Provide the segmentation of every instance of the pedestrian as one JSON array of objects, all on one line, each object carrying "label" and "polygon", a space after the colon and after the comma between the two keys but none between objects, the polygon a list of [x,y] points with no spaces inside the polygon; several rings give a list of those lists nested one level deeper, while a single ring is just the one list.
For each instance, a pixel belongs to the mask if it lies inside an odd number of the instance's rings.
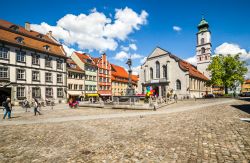
[{"label": "pedestrian", "polygon": [[25,112],[28,112],[29,103],[26,97],[23,102],[23,107],[25,110]]},{"label": "pedestrian", "polygon": [[12,108],[11,103],[11,99],[9,98],[7,98],[5,102],[3,104],[5,111],[3,118],[4,120],[7,115],[8,115],[8,119],[12,118],[11,117],[11,112]]},{"label": "pedestrian", "polygon": [[37,99],[35,97],[34,99],[34,116],[35,114],[35,117],[37,112],[40,116],[41,114],[38,110],[39,104]]},{"label": "pedestrian", "polygon": [[174,94],[174,98],[176,104],[177,102],[177,94]]}]

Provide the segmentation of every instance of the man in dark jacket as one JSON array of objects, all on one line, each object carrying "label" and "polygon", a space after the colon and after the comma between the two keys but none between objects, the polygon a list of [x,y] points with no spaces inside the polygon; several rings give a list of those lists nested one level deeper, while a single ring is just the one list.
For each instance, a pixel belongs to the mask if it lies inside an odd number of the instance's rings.
[{"label": "man in dark jacket", "polygon": [[8,113],[8,119],[12,118],[11,117],[11,111],[12,109],[11,102],[10,98],[7,98],[6,103],[5,101],[4,106],[5,112],[3,118],[4,120]]}]

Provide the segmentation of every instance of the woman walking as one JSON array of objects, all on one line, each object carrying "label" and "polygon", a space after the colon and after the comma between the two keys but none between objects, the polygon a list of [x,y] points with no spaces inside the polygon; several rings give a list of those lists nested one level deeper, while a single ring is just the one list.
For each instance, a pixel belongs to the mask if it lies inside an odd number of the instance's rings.
[{"label": "woman walking", "polygon": [[34,99],[34,116],[35,114],[35,117],[37,112],[40,116],[41,114],[38,110],[39,104],[37,99],[35,97]]},{"label": "woman walking", "polygon": [[5,103],[4,101],[3,107],[4,105],[5,112],[3,118],[4,120],[7,115],[8,113],[8,119],[12,118],[11,117],[11,109],[12,111],[11,99],[9,98],[8,97]]}]

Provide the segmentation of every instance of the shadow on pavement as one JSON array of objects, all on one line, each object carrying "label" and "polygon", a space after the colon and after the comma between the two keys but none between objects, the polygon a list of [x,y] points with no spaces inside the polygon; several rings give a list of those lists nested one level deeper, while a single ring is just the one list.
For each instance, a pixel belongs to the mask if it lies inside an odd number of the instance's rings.
[{"label": "shadow on pavement", "polygon": [[250,114],[250,102],[250,98],[241,98],[238,100],[242,100],[247,101],[249,102],[249,104],[235,105],[230,105],[234,107],[235,107],[235,108],[245,112],[249,114]]}]

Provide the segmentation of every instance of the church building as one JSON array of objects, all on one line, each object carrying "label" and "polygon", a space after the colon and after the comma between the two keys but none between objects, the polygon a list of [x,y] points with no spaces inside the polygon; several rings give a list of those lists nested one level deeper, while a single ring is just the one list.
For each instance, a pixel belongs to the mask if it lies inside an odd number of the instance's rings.
[{"label": "church building", "polygon": [[138,91],[145,94],[149,89],[153,91],[155,96],[162,97],[167,97],[168,94],[176,94],[178,98],[199,98],[206,94],[210,92],[210,88],[206,87],[206,83],[210,77],[209,73],[206,69],[210,63],[211,51],[211,35],[209,29],[209,25],[203,17],[198,26],[197,41],[196,51],[197,61],[197,67],[185,61],[173,54],[157,46],[153,51],[147,58],[145,62],[141,65],[140,76],[140,80],[138,86]]}]

